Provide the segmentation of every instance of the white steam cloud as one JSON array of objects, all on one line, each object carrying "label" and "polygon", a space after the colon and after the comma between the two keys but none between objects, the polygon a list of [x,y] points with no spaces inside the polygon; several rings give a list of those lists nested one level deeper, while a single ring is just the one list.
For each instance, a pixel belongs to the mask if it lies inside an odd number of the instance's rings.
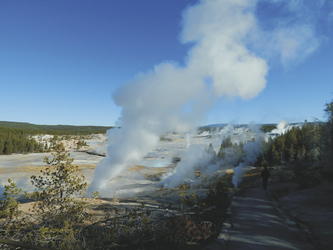
[{"label": "white steam cloud", "polygon": [[257,49],[264,57],[269,59],[274,58],[278,58],[284,67],[288,68],[295,65],[299,64],[313,54],[326,39],[324,33],[320,31],[325,25],[329,25],[331,19],[331,15],[330,11],[333,7],[332,1],[328,0],[311,1],[307,0],[259,0],[257,3],[258,25],[260,29],[254,42]]},{"label": "white steam cloud", "polygon": [[[255,15],[257,0],[202,0],[196,5],[190,7],[183,13],[183,29],[180,40],[184,43],[193,43],[194,45],[189,52],[185,66],[181,66],[174,62],[165,62],[155,66],[153,70],[144,74],[139,74],[131,81],[121,86],[113,95],[115,103],[122,107],[121,129],[108,131],[109,140],[111,144],[108,148],[106,157],[96,168],[94,178],[88,192],[98,190],[103,195],[108,195],[107,187],[110,179],[114,178],[128,167],[137,163],[152,149],[156,146],[161,135],[169,131],[185,132],[205,122],[206,114],[219,98],[226,96],[230,97],[237,96],[246,99],[255,97],[265,88],[268,66],[264,60],[248,49],[248,44],[264,34],[260,29]],[[272,36],[277,38],[274,47],[280,51],[282,57],[288,60],[289,55],[295,56],[302,48],[311,53],[317,46],[299,45],[310,41],[313,34],[310,27],[304,26],[300,35],[295,35],[294,30],[278,29]],[[209,157],[201,155],[202,161],[209,161]]]}]

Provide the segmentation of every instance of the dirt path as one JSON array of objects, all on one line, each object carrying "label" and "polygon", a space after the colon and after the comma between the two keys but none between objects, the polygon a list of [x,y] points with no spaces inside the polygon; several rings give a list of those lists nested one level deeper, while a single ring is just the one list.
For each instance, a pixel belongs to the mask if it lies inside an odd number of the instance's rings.
[{"label": "dirt path", "polygon": [[206,248],[211,250],[220,249],[234,250],[235,249],[240,250],[244,249],[248,250],[253,249],[257,250],[264,249],[303,249],[314,249],[311,245],[307,244],[307,240],[303,232],[291,223],[288,223],[287,218],[280,215],[273,201],[270,197],[269,192],[259,188],[251,188],[246,190],[246,192],[240,195],[234,196],[230,209],[231,212],[229,217],[225,224],[219,237],[214,243]]}]

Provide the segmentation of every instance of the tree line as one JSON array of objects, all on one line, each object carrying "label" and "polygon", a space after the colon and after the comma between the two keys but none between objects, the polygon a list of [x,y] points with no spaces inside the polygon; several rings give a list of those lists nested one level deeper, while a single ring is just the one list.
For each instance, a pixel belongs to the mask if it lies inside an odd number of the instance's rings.
[{"label": "tree line", "polygon": [[258,160],[261,163],[265,163],[271,166],[275,165],[292,163],[295,164],[310,164],[313,166],[322,167],[326,170],[333,170],[333,100],[329,103],[326,103],[324,111],[325,111],[327,118],[326,122],[305,122],[302,127],[294,127],[290,130],[269,140],[268,142],[264,142],[263,145],[262,153]]},{"label": "tree line", "polygon": [[[316,168],[326,177],[333,179],[333,101],[325,104],[324,112],[326,113],[327,121],[321,121],[317,120],[314,122],[305,121],[301,126],[294,126],[289,130],[281,134],[274,135],[268,139],[262,139],[261,148],[258,156],[255,162],[250,162],[255,166],[260,167],[265,165],[270,167],[280,165],[295,166],[294,170],[300,175],[304,175],[304,168]],[[222,141],[217,157],[224,160],[225,164],[230,164],[236,166],[240,164],[243,160],[244,154],[244,147],[246,143],[242,142],[237,143],[233,143],[229,136]],[[266,133],[271,131],[277,127],[269,124],[261,126],[261,131]]]},{"label": "tree line", "polygon": [[[24,153],[41,152],[49,150],[47,147],[47,144],[39,143],[32,137],[33,135],[46,134],[54,135],[54,141],[56,141],[60,136],[64,136],[70,138],[70,135],[80,136],[84,136],[94,134],[105,134],[108,129],[113,127],[93,126],[81,126],[59,125],[38,125],[26,123],[0,121],[0,155],[7,155],[15,153]],[[83,141],[79,141],[78,147],[84,146]]]},{"label": "tree line", "polygon": [[39,143],[35,140],[33,138],[29,138],[26,131],[25,130],[9,128],[4,127],[0,127],[0,155],[7,155],[15,153],[23,153],[38,152],[42,152],[43,150],[43,145]]},{"label": "tree line", "polygon": [[110,126],[83,126],[61,125],[39,125],[27,123],[17,122],[0,121],[0,127],[12,128],[17,129],[25,130],[28,133],[33,135],[40,134],[63,135],[85,135],[106,133],[107,130],[115,127]]}]

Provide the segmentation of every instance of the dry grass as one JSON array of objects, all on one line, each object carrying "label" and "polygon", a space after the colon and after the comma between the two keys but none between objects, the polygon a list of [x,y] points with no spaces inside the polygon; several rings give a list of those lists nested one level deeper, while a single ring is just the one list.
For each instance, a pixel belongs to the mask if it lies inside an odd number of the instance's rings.
[{"label": "dry grass", "polygon": [[37,172],[46,168],[43,166],[17,166],[15,167],[1,167],[0,169],[0,173],[8,173],[25,172]]},{"label": "dry grass", "polygon": [[95,169],[96,165],[97,164],[83,164],[79,165],[75,164],[74,165],[78,166],[79,170],[86,169]]},{"label": "dry grass", "polygon": [[145,167],[141,165],[137,165],[133,167],[131,167],[130,166],[129,171],[139,171]]},{"label": "dry grass", "polygon": [[239,188],[244,188],[256,186],[261,180],[261,174],[262,168],[255,168],[250,170],[249,170],[243,175],[242,182],[239,184]]},{"label": "dry grass", "polygon": [[[34,172],[40,172],[40,171],[45,169],[45,166],[17,166],[13,167],[1,167],[0,169],[0,173],[8,173],[25,172],[29,173]],[[79,170],[88,169],[94,169],[96,166],[96,164],[83,164],[77,165],[79,164],[74,164],[74,165],[79,167]]]}]

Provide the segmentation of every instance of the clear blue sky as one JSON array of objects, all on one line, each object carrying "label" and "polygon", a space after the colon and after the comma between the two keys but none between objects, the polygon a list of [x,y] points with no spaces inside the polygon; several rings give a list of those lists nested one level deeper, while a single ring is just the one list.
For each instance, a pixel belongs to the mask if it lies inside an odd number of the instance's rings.
[{"label": "clear blue sky", "polygon": [[[97,1],[77,0],[48,1],[42,0],[0,0],[0,120],[44,124],[97,125],[115,125],[122,109],[114,103],[112,95],[118,87],[131,80],[139,73],[146,73],[162,62],[173,61],[184,67],[194,44],[183,39],[184,10],[200,2],[193,0],[101,0]],[[253,1],[253,5],[248,11],[254,16],[256,25],[253,33],[249,33],[244,43],[250,52],[265,60],[269,70],[265,76],[266,85],[255,97],[245,100],[236,95],[232,97],[222,96],[209,110],[205,124],[234,122],[235,123],[276,123],[284,119],[294,122],[311,121],[315,118],[324,119],[324,104],[333,99],[333,0],[292,0]],[[221,0],[222,5],[231,0]]]}]

